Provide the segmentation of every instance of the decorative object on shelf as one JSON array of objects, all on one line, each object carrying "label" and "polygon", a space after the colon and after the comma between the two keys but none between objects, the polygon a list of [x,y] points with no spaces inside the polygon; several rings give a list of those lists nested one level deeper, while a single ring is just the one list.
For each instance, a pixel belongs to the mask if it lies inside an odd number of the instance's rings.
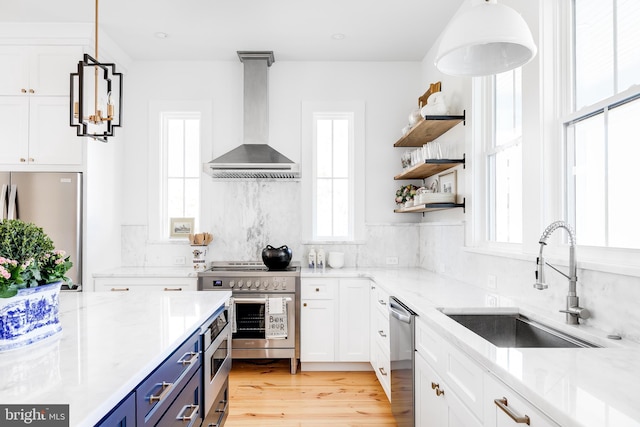
[{"label": "decorative object on shelf", "polygon": [[443,73],[456,76],[481,76],[502,73],[519,67],[529,62],[538,52],[530,31],[523,17],[510,7],[498,4],[496,0],[469,0],[472,6],[454,17],[443,32],[435,60],[436,67]]},{"label": "decorative object on shelf", "polygon": [[448,108],[446,104],[446,100],[445,95],[441,92],[435,92],[430,95],[425,106],[424,105],[420,111],[421,116],[448,115]]},{"label": "decorative object on shelf", "polygon": [[422,117],[420,108],[417,108],[410,113],[409,118],[409,126],[412,127],[421,120]]},{"label": "decorative object on shelf", "polygon": [[429,96],[434,93],[442,91],[441,90],[441,82],[437,82],[435,83],[431,83],[429,88],[423,95],[418,98],[418,102],[419,108],[421,108],[426,105],[427,105]]},{"label": "decorative object on shelf", "polygon": [[175,217],[170,219],[170,237],[177,238],[188,238],[193,232],[195,219],[192,217],[185,217],[179,218]]},{"label": "decorative object on shelf", "polygon": [[412,202],[419,188],[412,184],[408,184],[400,187],[396,192],[395,200],[396,204],[401,205],[405,205],[405,207],[408,202]]},{"label": "decorative object on shelf", "polygon": [[[95,0],[95,46],[94,57],[84,53],[83,59],[78,62],[77,72],[70,75],[70,126],[76,128],[77,136],[90,138],[103,142],[108,142],[107,138],[114,136],[114,128],[121,126],[122,104],[122,73],[117,73],[115,63],[99,63],[98,58],[99,53],[98,46],[98,0]],[[93,71],[93,79],[89,76]]]},{"label": "decorative object on shelf", "polygon": [[457,170],[451,170],[446,172],[445,172],[438,175],[439,187],[439,193],[445,193],[451,194],[455,197],[457,193]]},{"label": "decorative object on shelf", "polygon": [[0,351],[10,350],[32,344],[59,333],[62,329],[58,318],[59,292],[63,281],[73,288],[71,281],[65,275],[73,264],[64,251],[54,249],[54,244],[42,229],[34,225],[17,219],[0,221]]}]

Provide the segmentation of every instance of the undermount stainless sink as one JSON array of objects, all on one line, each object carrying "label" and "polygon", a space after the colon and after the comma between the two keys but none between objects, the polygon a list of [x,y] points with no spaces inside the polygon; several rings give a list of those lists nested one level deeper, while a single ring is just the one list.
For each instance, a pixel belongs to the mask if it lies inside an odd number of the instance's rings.
[{"label": "undermount stainless sink", "polygon": [[529,319],[523,315],[510,313],[474,314],[445,314],[449,317],[496,346],[496,347],[515,348],[592,348],[600,346],[569,335]]}]

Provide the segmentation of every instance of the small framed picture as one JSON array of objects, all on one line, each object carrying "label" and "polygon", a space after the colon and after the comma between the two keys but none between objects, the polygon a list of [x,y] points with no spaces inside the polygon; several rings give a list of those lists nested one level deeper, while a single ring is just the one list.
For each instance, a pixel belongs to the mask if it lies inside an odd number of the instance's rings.
[{"label": "small framed picture", "polygon": [[457,170],[449,171],[438,175],[438,180],[440,184],[439,192],[444,193],[448,193],[456,195],[457,193]]},{"label": "small framed picture", "polygon": [[178,238],[182,237],[187,238],[189,234],[193,234],[194,226],[194,218],[170,218],[170,237]]}]

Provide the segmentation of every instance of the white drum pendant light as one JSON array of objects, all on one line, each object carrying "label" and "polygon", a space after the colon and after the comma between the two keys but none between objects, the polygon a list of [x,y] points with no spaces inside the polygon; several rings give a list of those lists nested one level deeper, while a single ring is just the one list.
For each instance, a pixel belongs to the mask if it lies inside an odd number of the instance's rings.
[{"label": "white drum pendant light", "polygon": [[497,3],[497,0],[471,0],[471,7],[454,18],[449,24],[442,35],[435,61],[436,67],[443,73],[456,76],[482,76],[500,73],[514,69],[527,63],[536,55],[537,49],[530,31],[522,16],[511,8]]}]

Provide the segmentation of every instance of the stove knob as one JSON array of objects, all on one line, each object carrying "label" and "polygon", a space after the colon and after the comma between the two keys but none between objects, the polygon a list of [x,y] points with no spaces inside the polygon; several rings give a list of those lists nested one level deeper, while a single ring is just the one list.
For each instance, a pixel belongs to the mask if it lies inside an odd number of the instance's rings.
[{"label": "stove knob", "polygon": [[287,289],[287,285],[286,282],[282,282],[282,290],[286,290]]},{"label": "stove knob", "polygon": [[231,280],[229,283],[229,287],[232,288],[235,286],[235,281]]},{"label": "stove knob", "polygon": [[244,283],[241,279],[238,283],[238,288],[241,288],[239,289],[243,288]]},{"label": "stove knob", "polygon": [[274,290],[278,290],[279,288],[279,284],[278,282],[274,282],[273,287]]},{"label": "stove knob", "polygon": [[265,280],[263,283],[263,286],[264,290],[267,290],[269,286],[269,282]]},{"label": "stove knob", "polygon": [[247,289],[251,289],[252,285],[252,282],[248,280],[246,283],[246,285]]}]

